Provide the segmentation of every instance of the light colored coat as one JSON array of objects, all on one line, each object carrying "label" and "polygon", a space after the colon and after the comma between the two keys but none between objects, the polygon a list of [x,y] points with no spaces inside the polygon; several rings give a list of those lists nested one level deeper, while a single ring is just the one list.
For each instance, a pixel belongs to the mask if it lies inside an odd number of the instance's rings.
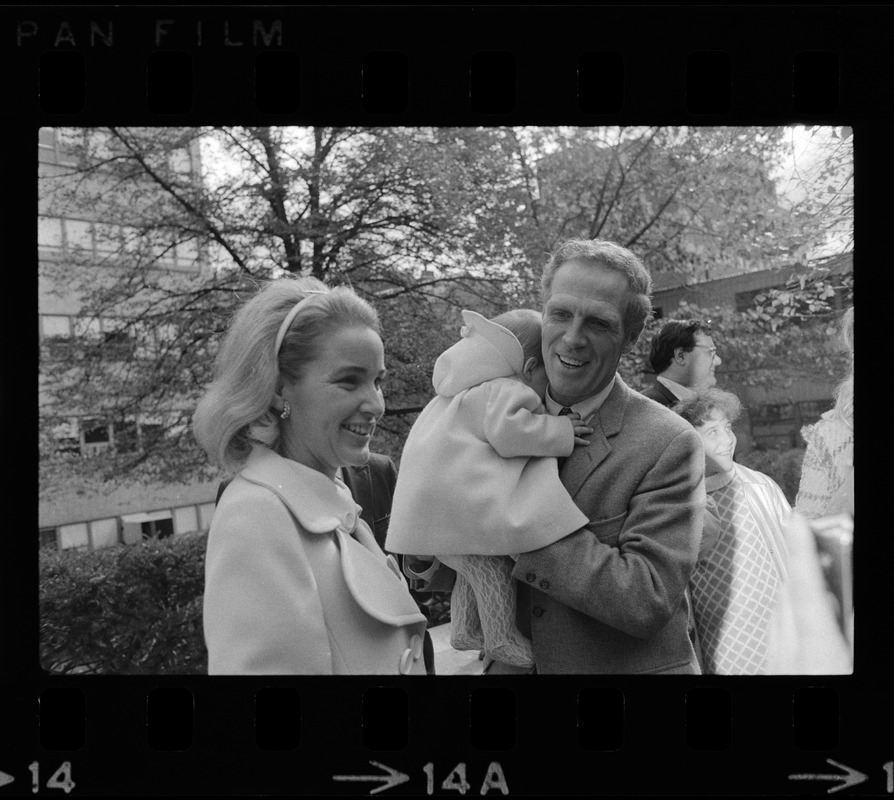
[{"label": "light colored coat", "polygon": [[432,381],[438,394],[419,415],[403,447],[385,550],[418,555],[507,555],[542,547],[580,528],[587,520],[562,487],[555,456],[568,456],[575,447],[572,421],[544,414],[540,396],[515,376],[523,366],[523,351],[517,339],[509,331],[473,313],[463,312],[467,324],[462,339],[437,358]]},{"label": "light colored coat", "polygon": [[544,548],[520,555],[512,574],[519,581],[519,627],[531,635],[537,673],[699,673],[697,660],[687,632],[689,611],[686,589],[697,559],[706,502],[703,447],[696,431],[678,415],[628,388],[619,377],[600,410],[587,423],[595,429],[588,447],[575,449],[561,472],[562,483],[589,520],[584,528]]},{"label": "light colored coat", "polygon": [[226,487],[213,517],[208,539],[205,572],[204,623],[210,674],[424,674],[421,645],[426,622],[412,598],[393,558],[385,555],[358,514],[358,508],[345,484],[259,446],[254,449],[241,473]]}]

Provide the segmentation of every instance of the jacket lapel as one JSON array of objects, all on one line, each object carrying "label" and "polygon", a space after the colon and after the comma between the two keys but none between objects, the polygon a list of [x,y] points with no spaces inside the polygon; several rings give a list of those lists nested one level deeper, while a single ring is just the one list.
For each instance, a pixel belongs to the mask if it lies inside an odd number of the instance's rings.
[{"label": "jacket lapel", "polygon": [[669,389],[660,382],[656,381],[656,385],[661,393],[666,399],[670,407],[680,401]]},{"label": "jacket lapel", "polygon": [[600,408],[590,420],[590,424],[594,431],[589,440],[589,446],[576,448],[565,463],[560,477],[573,498],[593,472],[608,456],[612,450],[611,440],[621,429],[628,399],[631,390],[624,383],[616,374],[614,387]]},{"label": "jacket lapel", "polygon": [[305,530],[311,533],[328,533],[336,530],[350,532],[354,530],[359,514],[359,508],[343,482],[331,480],[319,472],[284,458],[264,447],[255,447],[240,475],[247,480],[264,486],[272,490],[289,509]]},{"label": "jacket lapel", "polygon": [[331,480],[318,472],[288,460],[265,448],[258,447],[253,450],[241,475],[247,480],[267,487],[279,497],[306,532],[318,534],[335,534],[338,544],[341,569],[348,589],[356,602],[367,614],[381,622],[393,626],[424,623],[425,619],[412,599],[395,560],[382,552],[367,526],[358,516],[359,507],[344,482]]}]

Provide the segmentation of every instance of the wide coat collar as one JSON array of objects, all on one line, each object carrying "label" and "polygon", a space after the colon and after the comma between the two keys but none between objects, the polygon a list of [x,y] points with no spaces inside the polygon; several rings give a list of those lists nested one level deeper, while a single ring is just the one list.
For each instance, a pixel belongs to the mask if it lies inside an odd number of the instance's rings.
[{"label": "wide coat collar", "polygon": [[345,483],[339,478],[331,480],[318,471],[281,456],[266,447],[255,446],[252,451],[241,473],[245,479],[268,488],[276,494],[289,509],[304,529],[310,533],[328,533],[334,531],[350,533],[354,531],[359,517],[359,509]]},{"label": "wide coat collar", "polygon": [[385,556],[368,527],[360,518],[360,510],[345,483],[338,478],[331,480],[317,471],[281,456],[265,447],[254,447],[240,475],[247,480],[267,488],[278,496],[305,531],[312,534],[337,534],[342,574],[353,598],[366,613],[384,623],[394,626],[417,624],[425,620],[409,593],[405,581],[393,556]]},{"label": "wide coat collar", "polygon": [[614,386],[598,411],[588,420],[588,424],[595,429],[589,437],[589,446],[576,448],[565,464],[562,475],[563,481],[572,497],[597,467],[605,460],[612,451],[611,439],[619,433],[622,427],[628,401],[633,393],[620,377],[616,374]]}]

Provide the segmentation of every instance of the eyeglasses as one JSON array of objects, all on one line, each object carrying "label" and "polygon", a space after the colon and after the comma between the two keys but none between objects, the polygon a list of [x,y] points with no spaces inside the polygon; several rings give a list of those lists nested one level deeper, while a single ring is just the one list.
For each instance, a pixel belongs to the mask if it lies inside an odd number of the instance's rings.
[{"label": "eyeglasses", "polygon": [[711,358],[713,359],[715,355],[717,350],[716,346],[712,346],[697,344],[692,347],[698,347],[708,349],[710,353]]}]

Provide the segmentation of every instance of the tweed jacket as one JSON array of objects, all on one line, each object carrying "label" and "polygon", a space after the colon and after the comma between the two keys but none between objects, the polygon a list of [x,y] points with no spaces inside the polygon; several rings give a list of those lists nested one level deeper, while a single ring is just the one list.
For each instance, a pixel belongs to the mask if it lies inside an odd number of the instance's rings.
[{"label": "tweed jacket", "polygon": [[584,528],[544,548],[520,555],[512,575],[519,581],[519,626],[531,634],[538,673],[699,673],[698,663],[687,630],[689,611],[686,589],[697,560],[706,504],[703,446],[697,433],[684,419],[630,389],[619,377],[603,405],[588,423],[595,428],[588,447],[576,449],[563,466],[561,481],[590,521]]},{"label": "tweed jacket", "polygon": [[203,621],[211,674],[424,674],[422,650],[426,619],[419,611],[393,558],[385,555],[358,513],[358,508],[345,484],[283,457],[266,448],[256,446],[240,474],[226,487],[213,517],[207,544]]},{"label": "tweed jacket", "polygon": [[653,384],[642,391],[641,394],[657,402],[666,407],[670,407],[680,401],[668,388],[658,381],[656,379]]}]

